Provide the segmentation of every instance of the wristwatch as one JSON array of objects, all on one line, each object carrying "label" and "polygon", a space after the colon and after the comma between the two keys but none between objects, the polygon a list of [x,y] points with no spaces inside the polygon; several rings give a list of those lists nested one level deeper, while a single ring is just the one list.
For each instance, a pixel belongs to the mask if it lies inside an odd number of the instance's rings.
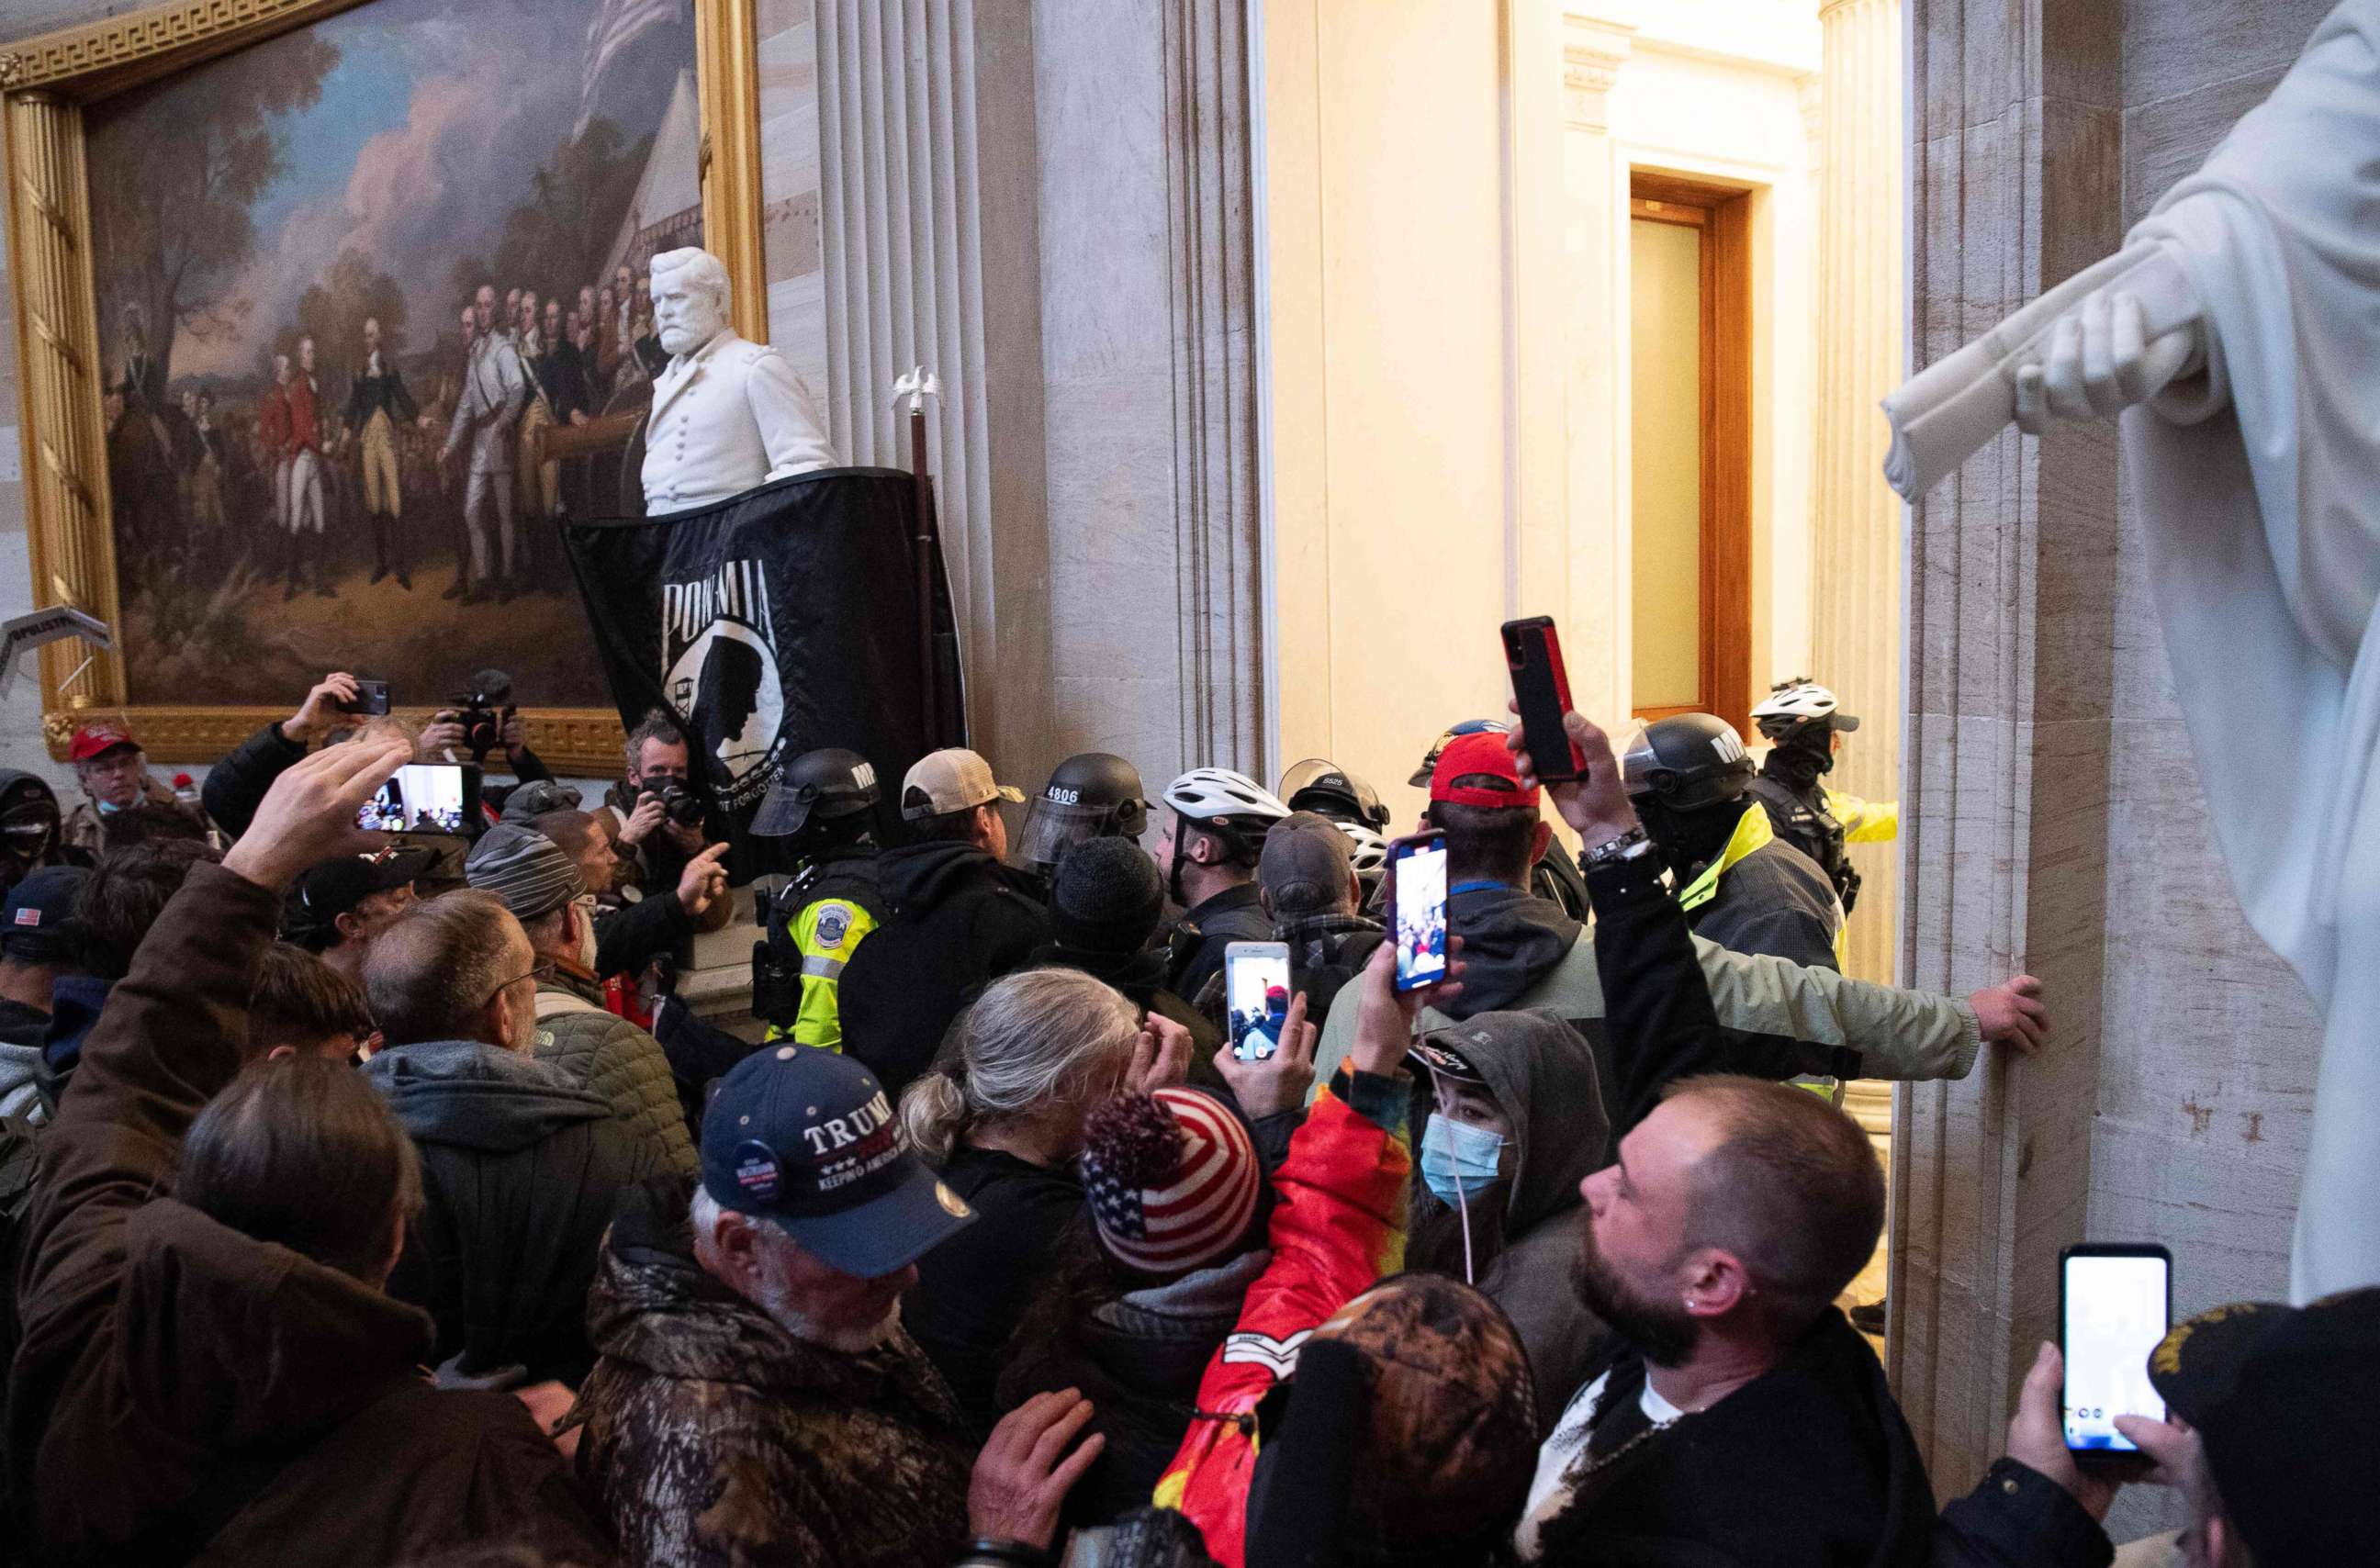
[{"label": "wristwatch", "polygon": [[1646,829],[1640,825],[1583,851],[1580,857],[1583,868],[1588,869],[1637,859],[1651,853],[1652,844]]}]

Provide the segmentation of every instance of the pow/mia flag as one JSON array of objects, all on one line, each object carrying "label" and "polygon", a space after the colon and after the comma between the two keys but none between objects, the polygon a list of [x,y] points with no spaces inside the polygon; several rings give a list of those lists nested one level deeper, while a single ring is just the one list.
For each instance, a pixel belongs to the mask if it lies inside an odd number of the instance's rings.
[{"label": "pow/mia flag", "polygon": [[[712,835],[728,840],[737,881],[771,868],[746,835],[752,817],[789,760],[823,746],[847,748],[870,760],[880,777],[896,780],[934,746],[922,708],[916,579],[910,558],[915,480],[903,470],[855,468],[824,470],[773,482],[706,508],[647,517],[565,522],[560,529],[623,723],[631,726],[653,707],[672,714],[687,736],[695,782],[708,793]],[[944,656],[940,690],[959,690],[954,638],[936,638]],[[947,601],[941,562],[935,562],[936,597]]]}]

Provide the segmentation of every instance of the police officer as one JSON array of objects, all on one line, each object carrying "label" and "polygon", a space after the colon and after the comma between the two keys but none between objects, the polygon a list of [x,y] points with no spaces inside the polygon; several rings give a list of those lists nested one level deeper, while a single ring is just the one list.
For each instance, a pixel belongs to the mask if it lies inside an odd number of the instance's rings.
[{"label": "police officer", "polygon": [[1016,857],[1019,865],[1038,876],[1046,888],[1063,852],[1075,844],[1105,836],[1138,839],[1148,824],[1149,808],[1137,771],[1126,759],[1102,751],[1073,755],[1058,765],[1027,812]]},{"label": "police officer", "polygon": [[1817,781],[1832,770],[1840,735],[1857,730],[1860,719],[1841,712],[1833,691],[1803,676],[1779,683],[1751,714],[1772,747],[1749,791],[1766,808],[1776,833],[1818,864],[1833,882],[1846,915],[1854,908],[1862,879],[1844,852],[1847,842],[1887,842],[1897,836],[1897,802],[1869,803],[1857,796],[1823,787]]},{"label": "police officer", "polygon": [[1385,833],[1390,821],[1390,811],[1366,780],[1325,759],[1313,758],[1293,765],[1282,775],[1275,794],[1294,812],[1311,812],[1330,820],[1348,840],[1353,866],[1360,882],[1365,906],[1376,905],[1387,860]]},{"label": "police officer", "polygon": [[[1572,855],[1548,843],[1551,849],[1532,866],[1529,892],[1556,905],[1571,918],[1585,924],[1590,917],[1585,881]],[[1407,783],[1413,787],[1427,789],[1441,752],[1455,738],[1476,733],[1508,734],[1511,726],[1497,719],[1462,721],[1440,734],[1428,748],[1421,764]],[[1377,881],[1367,883],[1367,894],[1376,890]],[[1367,905],[1378,901],[1367,896]]]},{"label": "police officer", "polygon": [[1670,869],[1678,901],[1697,935],[1738,953],[1780,956],[1803,966],[1840,969],[1843,912],[1830,881],[1813,860],[1775,835],[1764,808],[1746,797],[1755,769],[1736,730],[1709,713],[1683,713],[1648,724],[1621,760],[1625,786],[1658,854]]},{"label": "police officer", "polygon": [[769,1024],[767,1038],[838,1050],[843,1040],[838,994],[843,969],[858,944],[882,919],[873,827],[880,793],[872,765],[856,753],[836,748],[807,752],[789,764],[752,822],[753,833],[783,840],[796,869],[770,906],[754,954],[754,1012]]}]

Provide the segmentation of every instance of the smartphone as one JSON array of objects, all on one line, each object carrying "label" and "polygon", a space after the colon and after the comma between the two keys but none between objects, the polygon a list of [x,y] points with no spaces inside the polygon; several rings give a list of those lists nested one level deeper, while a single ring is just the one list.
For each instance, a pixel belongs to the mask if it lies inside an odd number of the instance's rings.
[{"label": "smartphone", "polygon": [[1391,841],[1388,873],[1391,939],[1396,944],[1396,989],[1408,991],[1434,985],[1444,979],[1448,969],[1447,852],[1443,833],[1432,832]]},{"label": "smartphone", "polygon": [[2060,1253],[2059,1345],[2065,1361],[2062,1417],[2066,1447],[2079,1454],[2137,1455],[2140,1450],[2113,1425],[2119,1414],[2165,1419],[2165,1405],[2147,1375],[2149,1358],[2170,1327],[2170,1258],[2165,1246],[2150,1244],[2093,1244],[2068,1247]]},{"label": "smartphone", "polygon": [[1276,942],[1232,942],[1225,949],[1226,1004],[1232,1054],[1241,1061],[1261,1061],[1276,1053],[1280,1043],[1291,995],[1290,951],[1286,943]]},{"label": "smartphone", "polygon": [[358,696],[353,702],[341,701],[338,705],[340,711],[347,713],[370,716],[384,716],[391,711],[389,685],[386,681],[357,679]]},{"label": "smartphone", "polygon": [[368,831],[462,835],[480,813],[480,770],[461,764],[409,764],[403,767],[358,811],[358,824]]},{"label": "smartphone", "polygon": [[[1583,778],[1586,769],[1585,757],[1569,738],[1562,721],[1572,706],[1556,626],[1549,616],[1539,616],[1503,623],[1501,630],[1505,657],[1536,775],[1542,782],[1561,782]],[[1548,737],[1560,737],[1558,746]]]}]

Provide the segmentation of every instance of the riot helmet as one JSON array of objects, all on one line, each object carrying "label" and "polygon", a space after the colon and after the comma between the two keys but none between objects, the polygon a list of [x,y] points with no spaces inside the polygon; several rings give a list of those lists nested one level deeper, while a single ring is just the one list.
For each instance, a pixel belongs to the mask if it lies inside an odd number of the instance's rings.
[{"label": "riot helmet", "polygon": [[1427,788],[1440,755],[1451,742],[1464,735],[1480,733],[1509,734],[1511,726],[1507,723],[1491,718],[1463,721],[1442,732],[1431,745],[1418,768],[1407,782],[1412,787]]},{"label": "riot helmet", "polygon": [[1043,789],[1029,806],[1018,853],[1019,862],[1048,874],[1072,845],[1106,836],[1137,840],[1147,826],[1149,808],[1136,768],[1123,757],[1104,752],[1087,752],[1070,757],[1057,766]]},{"label": "riot helmet", "polygon": [[1311,811],[1342,824],[1367,826],[1377,831],[1389,825],[1390,810],[1366,781],[1323,758],[1313,758],[1293,765],[1282,775],[1276,795],[1293,811]]},{"label": "riot helmet", "polygon": [[56,797],[48,784],[36,775],[20,770],[0,769],[0,886],[12,886],[30,868],[45,863],[58,845],[62,815]]},{"label": "riot helmet", "polygon": [[1648,797],[1674,812],[1694,812],[1725,806],[1742,798],[1755,768],[1737,731],[1724,720],[1706,713],[1689,712],[1673,715],[1645,725],[1621,760],[1625,787],[1631,797]]},{"label": "riot helmet", "polygon": [[806,752],[788,764],[753,820],[750,831],[757,836],[785,838],[795,836],[813,825],[872,812],[881,799],[874,766],[858,754],[846,749],[828,748]]}]

